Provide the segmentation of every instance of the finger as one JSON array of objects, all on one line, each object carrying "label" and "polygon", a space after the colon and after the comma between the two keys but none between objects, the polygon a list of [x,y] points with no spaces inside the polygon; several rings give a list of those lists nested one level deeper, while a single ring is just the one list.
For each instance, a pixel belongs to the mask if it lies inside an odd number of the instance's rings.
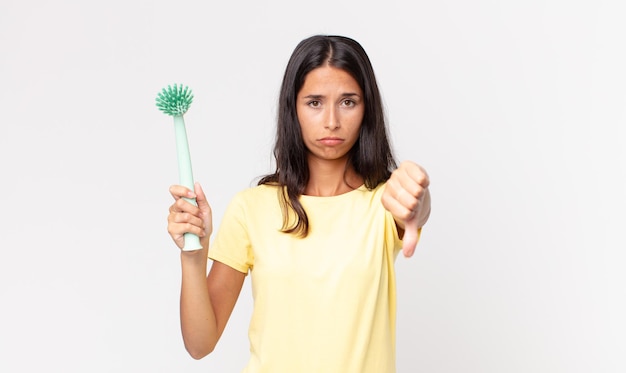
[{"label": "finger", "polygon": [[168,231],[173,238],[177,238],[187,233],[192,233],[202,237],[205,233],[205,224],[203,220],[199,217],[188,213],[177,213],[173,212],[168,215]]},{"label": "finger", "polygon": [[415,196],[405,189],[400,188],[390,192],[387,196],[382,196],[387,198],[386,205],[387,209],[393,213],[396,217],[403,221],[408,219],[414,215],[414,211],[418,211],[423,201],[425,194],[425,189],[419,188],[418,187],[417,196]]},{"label": "finger", "polygon": [[413,165],[416,167],[414,169],[408,168],[410,169],[404,168],[398,178],[398,182],[401,188],[405,190],[414,197],[418,198],[424,193],[424,189],[428,187],[429,183],[428,177],[417,165]]},{"label": "finger", "polygon": [[430,182],[429,177],[425,169],[418,165],[414,163],[409,167],[407,171],[409,175],[417,184],[423,188],[427,188]]},{"label": "finger", "polygon": [[176,199],[185,198],[195,198],[196,194],[188,188],[184,186],[180,185],[172,185],[169,189],[170,194]]},{"label": "finger", "polygon": [[[395,196],[391,193],[384,193],[382,197],[382,203],[385,209],[389,211],[397,220],[404,221],[409,219],[412,215],[412,210],[406,206],[403,202],[398,199],[398,196]],[[408,192],[406,195],[408,196]],[[410,198],[413,199],[413,197]]]},{"label": "finger", "polygon": [[172,237],[176,239],[181,237],[187,233],[191,233],[203,238],[206,233],[204,228],[190,223],[168,223],[168,232]]},{"label": "finger", "polygon": [[205,194],[200,184],[201,183],[195,183],[194,187],[195,191],[196,199],[198,206],[201,210],[210,212],[210,205],[209,205]]},{"label": "finger", "polygon": [[418,222],[416,217],[414,217],[405,222],[405,230],[403,238],[403,243],[402,247],[403,255],[408,258],[413,255],[418,242]]},{"label": "finger", "polygon": [[172,213],[169,220],[171,223],[178,224],[189,224],[200,227],[205,227],[202,219],[189,213]]},{"label": "finger", "polygon": [[179,198],[171,205],[170,209],[170,213],[182,213],[186,212],[196,216],[201,216],[200,208],[195,205],[193,201],[185,198]]},{"label": "finger", "polygon": [[195,183],[194,187],[196,195],[197,195],[196,200],[199,209],[203,220],[206,237],[210,236],[212,233],[212,211],[205,194],[200,184],[199,183]]}]

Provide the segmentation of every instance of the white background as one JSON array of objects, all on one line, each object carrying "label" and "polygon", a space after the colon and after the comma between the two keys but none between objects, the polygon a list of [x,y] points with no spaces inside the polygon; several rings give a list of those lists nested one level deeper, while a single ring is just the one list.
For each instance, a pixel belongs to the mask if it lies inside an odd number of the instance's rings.
[{"label": "white background", "polygon": [[433,213],[413,259],[398,258],[398,372],[626,372],[625,212],[626,208],[626,7],[622,1],[497,0],[383,1],[112,1],[107,2],[2,0],[0,7],[0,212],[0,372],[239,372],[248,357],[247,328],[251,305],[248,281],[222,340],[213,355],[196,362],[184,351],[178,323],[179,255],[165,230],[170,186],[178,181],[172,120],[156,109],[153,99],[162,88],[175,82],[191,86],[196,99],[185,117],[196,177],[212,200],[216,229],[230,197],[270,170],[278,89],[288,57],[299,40],[317,33],[343,34],[357,39],[368,51],[381,85],[397,157],[422,163],[432,178]]}]

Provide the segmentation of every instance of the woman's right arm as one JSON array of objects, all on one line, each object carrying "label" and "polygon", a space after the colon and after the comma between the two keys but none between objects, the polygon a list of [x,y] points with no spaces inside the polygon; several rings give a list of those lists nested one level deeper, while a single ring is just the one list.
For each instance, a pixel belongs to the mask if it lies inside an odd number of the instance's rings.
[{"label": "woman's right arm", "polygon": [[[168,219],[168,231],[172,238],[180,249],[184,246],[184,233],[191,232],[201,237],[202,249],[194,251],[181,251],[182,279],[181,283],[180,314],[182,334],[186,349],[193,358],[199,359],[212,352],[224,329],[240,293],[245,278],[244,274],[220,262],[214,261],[207,277],[208,250],[209,238],[212,232],[212,224],[211,209],[199,184],[195,184],[195,193],[182,186],[172,186],[169,191],[176,200],[170,208]],[[196,198],[197,207],[182,198]]]}]

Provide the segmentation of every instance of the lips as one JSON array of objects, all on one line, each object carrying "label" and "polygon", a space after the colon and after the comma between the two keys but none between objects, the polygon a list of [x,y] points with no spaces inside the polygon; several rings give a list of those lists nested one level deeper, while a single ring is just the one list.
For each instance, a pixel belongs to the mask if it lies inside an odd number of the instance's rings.
[{"label": "lips", "polygon": [[318,140],[321,144],[328,146],[334,146],[342,144],[344,141],[344,139],[336,137],[325,137]]}]

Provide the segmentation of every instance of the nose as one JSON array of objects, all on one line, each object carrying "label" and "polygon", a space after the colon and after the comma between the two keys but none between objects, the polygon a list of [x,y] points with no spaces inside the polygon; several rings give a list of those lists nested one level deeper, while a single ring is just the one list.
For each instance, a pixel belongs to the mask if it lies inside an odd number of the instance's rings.
[{"label": "nose", "polygon": [[326,124],[325,127],[330,130],[334,130],[341,127],[340,122],[340,120],[339,109],[334,107],[328,110],[327,113],[325,120]]}]

